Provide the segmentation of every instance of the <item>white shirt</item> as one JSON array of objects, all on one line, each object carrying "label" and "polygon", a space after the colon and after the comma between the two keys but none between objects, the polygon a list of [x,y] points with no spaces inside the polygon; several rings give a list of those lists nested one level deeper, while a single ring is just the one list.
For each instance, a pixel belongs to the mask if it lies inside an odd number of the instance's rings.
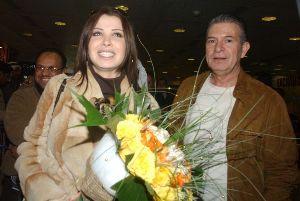
[{"label": "white shirt", "polygon": [[195,121],[199,121],[196,128],[186,136],[185,135],[184,144],[191,143],[195,140],[199,141],[198,147],[201,146],[209,156],[205,159],[208,166],[204,166],[204,192],[202,197],[204,201],[227,200],[227,167],[226,144],[226,139],[228,122],[236,99],[233,96],[234,87],[230,87],[226,88],[213,85],[210,81],[210,75],[206,80],[197,96],[195,103],[190,108],[187,113],[186,125],[189,125]]}]

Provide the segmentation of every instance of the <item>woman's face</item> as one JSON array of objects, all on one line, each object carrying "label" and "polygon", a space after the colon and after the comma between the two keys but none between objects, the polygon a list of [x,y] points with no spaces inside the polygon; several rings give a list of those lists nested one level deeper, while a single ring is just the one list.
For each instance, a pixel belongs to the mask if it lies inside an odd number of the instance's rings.
[{"label": "woman's face", "polygon": [[116,16],[102,15],[99,19],[94,28],[88,46],[88,51],[89,57],[92,63],[92,67],[94,68],[95,72],[105,78],[114,78],[119,76],[120,74],[119,68],[124,59],[125,55],[126,46],[124,34],[122,24],[120,19]]}]

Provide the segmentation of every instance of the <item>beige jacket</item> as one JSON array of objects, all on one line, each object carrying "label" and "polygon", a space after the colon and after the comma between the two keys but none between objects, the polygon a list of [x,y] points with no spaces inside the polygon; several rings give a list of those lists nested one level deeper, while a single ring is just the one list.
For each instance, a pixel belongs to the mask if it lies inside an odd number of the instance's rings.
[{"label": "beige jacket", "polygon": [[[105,131],[99,127],[72,127],[80,124],[85,118],[85,110],[76,98],[72,96],[70,88],[74,90],[79,94],[83,94],[89,100],[103,97],[100,87],[88,69],[88,78],[89,82],[86,92],[84,93],[87,84],[86,80],[81,86],[77,86],[82,74],[78,73],[72,77],[67,79],[67,84],[54,110],[53,106],[59,88],[66,75],[59,75],[52,78],[47,85],[39,101],[36,111],[24,133],[25,141],[18,148],[19,157],[15,165],[18,172],[23,192],[27,200],[31,201],[66,200],[76,197],[77,193],[81,190],[81,185],[86,173],[86,164],[92,152],[94,144],[99,140]],[[126,77],[121,83],[121,93],[129,92],[130,86]]]},{"label": "beige jacket", "polygon": [[[241,70],[233,94],[236,99],[228,124],[227,145],[228,171],[228,196],[227,200],[232,201],[260,201],[264,200],[271,201],[285,201],[290,200],[289,196],[292,189],[295,184],[297,176],[297,151],[295,137],[284,101],[274,90],[249,76]],[[183,81],[178,90],[174,102],[182,104],[182,115],[188,110],[190,98],[185,105],[181,102],[190,97],[194,89],[194,97],[196,97],[209,73],[202,74],[197,77],[190,77]],[[196,98],[193,98],[191,103],[193,104]]]}]

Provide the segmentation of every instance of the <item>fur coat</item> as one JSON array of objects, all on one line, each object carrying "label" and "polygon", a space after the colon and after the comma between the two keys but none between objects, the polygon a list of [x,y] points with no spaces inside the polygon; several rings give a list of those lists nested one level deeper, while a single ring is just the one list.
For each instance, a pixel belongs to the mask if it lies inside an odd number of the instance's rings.
[{"label": "fur coat", "polygon": [[[58,101],[54,109],[54,104],[57,94],[62,82],[66,75],[59,75],[52,78],[47,85],[40,99],[36,110],[29,124],[26,128],[24,134],[25,141],[18,148],[19,157],[15,165],[18,172],[21,184],[22,190],[27,200],[31,201],[66,200],[74,200],[78,195],[81,190],[82,185],[86,172],[86,164],[93,150],[94,145],[106,131],[100,127],[73,127],[85,120],[85,110],[76,98],[71,93],[71,89],[75,90],[78,94],[84,94],[88,101],[97,98],[102,98],[103,96],[99,85],[88,69],[88,83],[86,80],[79,86],[81,73],[77,73],[72,77],[68,78],[66,86]],[[121,82],[121,93],[128,93],[130,90],[130,86],[126,76]]]}]

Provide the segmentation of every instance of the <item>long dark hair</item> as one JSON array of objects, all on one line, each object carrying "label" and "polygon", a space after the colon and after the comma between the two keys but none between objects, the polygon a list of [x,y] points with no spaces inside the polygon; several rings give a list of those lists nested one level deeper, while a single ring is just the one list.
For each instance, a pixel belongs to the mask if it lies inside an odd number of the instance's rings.
[{"label": "long dark hair", "polygon": [[88,80],[87,75],[87,66],[93,66],[88,54],[88,46],[93,30],[101,16],[104,15],[114,16],[118,17],[121,21],[123,29],[125,40],[126,47],[124,60],[121,65],[121,69],[124,69],[130,83],[135,87],[137,86],[137,79],[138,75],[137,64],[137,49],[135,41],[135,36],[131,25],[126,16],[125,16],[119,11],[113,8],[109,7],[103,7],[97,11],[93,12],[88,19],[85,24],[82,31],[80,38],[76,59],[75,71],[78,72],[79,70],[82,74],[81,83],[82,84],[84,80]]}]

